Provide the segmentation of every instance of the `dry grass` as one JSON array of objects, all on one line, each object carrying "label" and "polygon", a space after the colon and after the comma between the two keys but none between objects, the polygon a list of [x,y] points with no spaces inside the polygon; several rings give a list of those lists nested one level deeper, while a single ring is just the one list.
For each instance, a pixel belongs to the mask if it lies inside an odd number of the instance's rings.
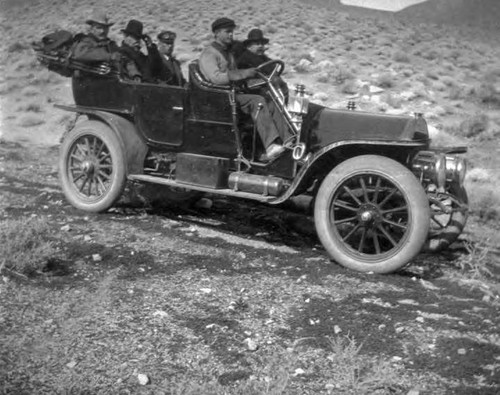
[{"label": "dry grass", "polygon": [[0,272],[4,269],[22,274],[31,274],[37,271],[41,271],[46,265],[48,260],[55,256],[56,250],[53,243],[50,239],[50,229],[47,220],[34,217],[29,219],[4,220],[0,222]]},{"label": "dry grass", "polygon": [[489,267],[492,261],[491,252],[491,244],[489,239],[485,239],[477,242],[466,241],[465,244],[466,253],[462,255],[455,261],[455,265],[465,274],[474,279],[485,279],[493,277],[493,274]]}]

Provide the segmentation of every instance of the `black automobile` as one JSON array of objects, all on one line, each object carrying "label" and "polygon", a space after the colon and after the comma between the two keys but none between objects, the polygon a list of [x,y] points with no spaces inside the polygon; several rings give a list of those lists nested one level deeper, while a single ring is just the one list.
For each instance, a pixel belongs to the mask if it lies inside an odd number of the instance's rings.
[{"label": "black automobile", "polygon": [[[79,114],[75,126],[64,135],[60,149],[60,178],[65,196],[72,205],[85,211],[102,212],[113,206],[123,193],[127,180],[163,185],[165,202],[186,201],[203,193],[217,194],[254,200],[277,206],[298,195],[308,195],[312,199],[314,220],[318,236],[330,257],[340,264],[358,271],[389,273],[404,267],[423,249],[437,251],[455,241],[464,228],[467,216],[467,195],[463,185],[466,167],[463,148],[430,149],[430,141],[426,122],[421,115],[407,116],[376,114],[348,109],[331,109],[309,102],[301,85],[295,88],[287,99],[272,81],[284,71],[282,61],[271,61],[257,69],[259,79],[249,81],[248,89],[266,90],[266,98],[276,104],[294,136],[281,156],[271,161],[261,161],[263,149],[252,120],[239,112],[234,100],[236,87],[216,85],[205,80],[195,61],[189,65],[189,83],[184,87],[126,81],[107,66],[91,67],[75,64],[71,73],[75,105],[60,105],[56,107]],[[50,67],[57,67],[58,60],[39,54],[39,59]]]}]

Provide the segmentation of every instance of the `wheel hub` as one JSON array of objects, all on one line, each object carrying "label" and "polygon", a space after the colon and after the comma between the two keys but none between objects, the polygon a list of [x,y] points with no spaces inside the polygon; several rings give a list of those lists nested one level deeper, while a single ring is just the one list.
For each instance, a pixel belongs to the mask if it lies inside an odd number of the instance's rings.
[{"label": "wheel hub", "polygon": [[374,225],[379,222],[381,217],[378,209],[375,205],[371,204],[364,204],[360,206],[357,214],[358,220],[362,226],[368,227]]},{"label": "wheel hub", "polygon": [[95,169],[95,164],[90,160],[84,160],[86,161],[82,162],[81,169],[84,173],[85,172],[87,176],[88,174],[88,176],[93,174]]}]

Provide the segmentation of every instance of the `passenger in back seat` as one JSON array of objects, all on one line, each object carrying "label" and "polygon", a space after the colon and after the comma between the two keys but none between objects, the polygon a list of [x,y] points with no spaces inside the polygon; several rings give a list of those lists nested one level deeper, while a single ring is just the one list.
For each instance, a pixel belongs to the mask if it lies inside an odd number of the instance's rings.
[{"label": "passenger in back seat", "polygon": [[87,35],[82,34],[78,36],[79,38],[72,48],[72,53],[71,58],[78,61],[89,64],[105,62],[113,64],[118,62],[120,58],[118,45],[113,41],[108,38],[109,29],[113,24],[105,13],[100,12],[96,12],[85,21],[89,26],[89,31]]}]

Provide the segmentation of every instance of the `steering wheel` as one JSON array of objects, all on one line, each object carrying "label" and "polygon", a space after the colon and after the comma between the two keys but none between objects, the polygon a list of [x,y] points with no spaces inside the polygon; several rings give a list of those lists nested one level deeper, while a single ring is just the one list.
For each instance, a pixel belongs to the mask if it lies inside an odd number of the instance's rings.
[{"label": "steering wheel", "polygon": [[[271,60],[262,64],[255,68],[256,74],[258,78],[255,78],[247,80],[247,85],[250,89],[262,86],[271,83],[274,78],[281,75],[284,70],[285,66],[283,61],[279,60]],[[271,73],[267,73],[267,70],[272,69]]]},{"label": "steering wheel", "polygon": [[[258,76],[263,79],[267,82],[270,83],[272,79],[276,76],[280,76],[284,70],[285,66],[283,61],[279,60],[270,60],[258,66],[255,70]],[[272,70],[270,73],[266,74],[265,70],[271,68],[272,66]]]}]

